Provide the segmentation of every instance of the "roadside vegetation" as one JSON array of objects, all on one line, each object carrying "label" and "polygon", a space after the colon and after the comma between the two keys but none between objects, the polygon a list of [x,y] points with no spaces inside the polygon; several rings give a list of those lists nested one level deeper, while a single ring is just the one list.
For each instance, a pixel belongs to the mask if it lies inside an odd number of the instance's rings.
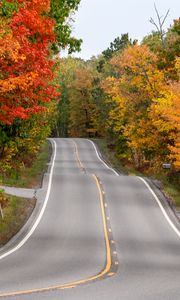
[{"label": "roadside vegetation", "polygon": [[[57,69],[59,65],[59,60],[56,55],[63,49],[67,49],[69,54],[80,50],[81,40],[72,36],[71,23],[73,14],[78,8],[80,0],[73,0],[69,1],[63,0],[59,1],[53,0],[4,0],[0,2],[0,64],[1,68],[0,79],[0,185],[8,185],[20,187],[38,187],[41,185],[42,175],[46,169],[50,151],[48,144],[45,142],[55,125],[56,112],[60,96],[60,89],[57,79]],[[0,192],[0,246],[4,244],[20,229],[31,213],[35,203],[35,199],[29,200],[23,199],[6,195],[2,189]]]},{"label": "roadside vegetation", "polygon": [[[3,188],[0,191],[0,247],[6,244],[22,227],[26,222],[30,216],[34,208],[36,203],[36,199],[27,199],[9,195],[5,194]],[[43,176],[43,175],[47,168],[47,164],[49,160],[51,153],[51,145],[47,142],[41,146],[40,151],[36,158],[34,158],[32,165],[29,167],[25,167],[21,169],[17,170],[11,170],[11,173],[9,173],[9,176],[1,178],[0,184],[18,187],[35,188],[40,188]]]},{"label": "roadside vegetation", "polygon": [[34,208],[35,204],[35,199],[29,199],[19,198],[14,196],[4,195],[5,196],[7,200],[7,204],[3,209],[3,218],[1,214],[0,215],[0,247],[1,247],[7,243],[22,227],[28,219],[30,216]]},{"label": "roadside vegetation", "polygon": [[164,36],[163,43],[158,32],[154,32],[143,40],[141,44],[136,41],[132,41],[127,34],[122,34],[120,38],[115,39],[111,46],[98,57],[93,57],[89,62],[69,57],[60,61],[59,70],[59,80],[61,87],[61,101],[58,106],[54,135],[58,136],[104,138],[111,143],[119,159],[127,164],[132,164],[136,170],[157,174],[161,173],[162,165],[166,163],[170,164],[171,168],[170,172],[176,173],[180,172],[180,104],[180,83],[179,79],[180,71],[180,29],[180,19],[175,21]]},{"label": "roadside vegetation", "polygon": [[[63,49],[67,49],[69,54],[80,50],[81,40],[73,37],[70,24],[73,14],[78,8],[80,0],[44,0],[3,0],[0,4],[0,63],[1,67],[0,82],[0,183],[22,187],[36,187],[40,185],[42,173],[45,169],[48,158],[48,145],[43,146],[46,140],[50,135],[60,137],[87,137],[107,141],[102,147],[107,150],[108,158],[114,166],[121,169],[130,174],[141,174],[154,177],[162,181],[164,188],[176,201],[180,205],[179,195],[180,153],[180,55],[180,19],[172,20],[172,25],[164,31],[164,24],[169,11],[162,20],[156,8],[157,21],[151,18],[150,22],[155,29],[140,42],[131,39],[128,33],[123,33],[118,37],[97,57],[93,57],[87,61],[69,56],[65,58],[59,58],[59,53]],[[15,205],[17,199],[10,197],[8,202],[12,204],[3,209],[9,214],[14,214],[10,207]],[[162,170],[163,163],[171,165],[169,170]],[[6,197],[2,191],[2,197]]]},{"label": "roadside vegetation", "polygon": [[59,59],[55,56],[62,49],[67,48],[69,53],[80,49],[81,40],[72,37],[69,17],[78,9],[79,0],[73,0],[68,2],[65,0],[60,1],[50,0],[41,1],[39,0],[3,0],[0,4],[0,63],[1,67],[0,82],[0,173],[2,177],[10,177],[18,175],[20,170],[31,166],[39,151],[41,146],[50,134],[52,129],[55,125],[56,111],[60,96],[60,88],[57,79],[57,69],[59,65]]},{"label": "roadside vegetation", "polygon": [[18,187],[35,188],[39,188],[41,185],[43,175],[47,168],[47,166],[51,153],[51,147],[49,143],[50,142],[45,142],[41,147],[38,154],[34,158],[31,165],[29,166],[24,166],[20,169],[17,170],[11,169],[8,174],[9,175],[3,174],[0,177],[0,184],[2,185],[6,185]]},{"label": "roadside vegetation", "polygon": [[165,31],[164,24],[169,11],[162,20],[156,8],[157,20],[149,19],[154,29],[140,42],[131,39],[127,32],[118,37],[97,57],[93,57],[87,61],[69,56],[61,59],[57,54],[63,49],[67,48],[70,54],[80,49],[81,40],[72,37],[69,23],[73,14],[78,8],[80,0],[73,0],[68,4],[66,0],[59,1],[49,0],[44,1],[30,0],[3,0],[0,6],[0,62],[2,71],[0,77],[0,177],[4,183],[22,186],[30,186],[34,184],[32,179],[28,179],[29,173],[33,173],[32,165],[46,139],[50,135],[60,137],[80,137],[101,138],[108,141],[118,158],[123,164],[143,173],[161,175],[163,163],[167,163],[171,166],[166,175],[174,183],[180,172],[180,80],[180,19],[173,20],[171,26]]},{"label": "roadside vegetation", "polygon": [[[163,188],[174,200],[177,206],[180,206],[180,88],[179,78],[180,74],[180,19],[173,20],[171,26],[165,31],[164,24],[169,12],[162,18],[156,8],[157,21],[151,18],[150,22],[154,27],[151,33],[144,37],[142,41],[132,40],[127,32],[118,37],[98,56],[85,61],[81,59],[69,57],[60,60],[58,73],[61,92],[61,100],[58,105],[56,115],[56,125],[53,132],[55,136],[63,137],[86,137],[100,140],[97,142],[103,144],[103,148],[108,150],[106,154],[112,164],[129,174],[136,174],[153,178],[162,182]],[[163,169],[163,165],[169,166],[169,169]]]}]

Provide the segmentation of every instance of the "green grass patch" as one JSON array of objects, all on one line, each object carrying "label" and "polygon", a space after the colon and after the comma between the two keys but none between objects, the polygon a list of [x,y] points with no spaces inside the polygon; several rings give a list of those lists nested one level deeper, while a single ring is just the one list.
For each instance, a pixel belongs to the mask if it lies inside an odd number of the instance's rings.
[{"label": "green grass patch", "polygon": [[31,167],[25,167],[19,171],[13,171],[12,169],[11,175],[8,177],[0,177],[0,184],[5,185],[14,186],[16,187],[37,188],[41,186],[42,177],[47,168],[47,162],[48,164],[51,149],[49,144],[47,141],[41,148],[38,155],[37,156],[33,162]]},{"label": "green grass patch", "polygon": [[1,214],[0,217],[0,247],[1,247],[7,243],[22,227],[28,219],[32,212],[34,208],[35,204],[35,199],[28,199],[20,198],[13,196],[7,196],[9,200],[9,203],[7,207],[3,209],[3,213],[4,217],[3,220]]},{"label": "green grass patch", "polygon": [[140,172],[134,168],[132,164],[126,164],[122,163],[115,153],[115,149],[111,148],[109,148],[107,143],[106,140],[102,139],[93,139],[93,140],[98,146],[101,152],[103,157],[112,167],[116,169],[120,172],[128,175],[145,176],[150,177],[148,178],[159,180],[162,184],[162,188],[169,198],[173,201],[176,206],[180,209],[180,179],[177,173],[177,175],[173,174],[169,176],[166,170],[162,170],[161,174],[153,174]]}]

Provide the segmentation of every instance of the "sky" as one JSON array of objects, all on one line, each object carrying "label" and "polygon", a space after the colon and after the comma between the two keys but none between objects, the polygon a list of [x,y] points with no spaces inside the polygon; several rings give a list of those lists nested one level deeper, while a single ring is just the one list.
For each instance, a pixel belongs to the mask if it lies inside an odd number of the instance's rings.
[{"label": "sky", "polygon": [[170,12],[165,24],[165,28],[169,27],[173,22],[173,20],[180,17],[180,0],[82,0],[77,13],[73,16],[75,21],[72,25],[73,29],[73,35],[78,38],[82,38],[83,42],[80,53],[76,53],[74,56],[83,58],[84,59],[89,59],[94,55],[96,56],[109,47],[110,43],[117,37],[124,33],[129,33],[129,37],[133,39],[138,39],[140,42],[144,36],[151,32],[155,27],[148,21],[151,17],[157,21],[154,6],[154,2],[155,2],[160,15],[165,15],[169,8]]}]

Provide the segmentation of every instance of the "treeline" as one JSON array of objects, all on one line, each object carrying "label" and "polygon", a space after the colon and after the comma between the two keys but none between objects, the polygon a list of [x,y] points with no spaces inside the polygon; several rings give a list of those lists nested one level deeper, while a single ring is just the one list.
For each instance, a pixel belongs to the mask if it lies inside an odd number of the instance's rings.
[{"label": "treeline", "polygon": [[69,23],[73,12],[77,10],[80,0],[2,0],[0,4],[0,146],[0,174],[5,177],[31,163],[41,145],[50,134],[62,137],[101,137],[106,139],[122,161],[132,163],[136,168],[157,171],[161,169],[163,163],[171,163],[173,170],[179,171],[180,167],[180,86],[179,82],[180,62],[180,19],[176,20],[166,33],[160,28],[144,38],[140,45],[136,40],[131,40],[127,34],[123,34],[114,40],[102,54],[87,61],[70,57],[59,60],[59,51],[66,48],[70,54],[80,49],[81,41],[73,37]]},{"label": "treeline", "polygon": [[126,163],[132,163],[137,169],[158,172],[162,169],[162,163],[171,163],[173,171],[180,171],[180,85],[179,81],[180,63],[180,18],[173,23],[166,33],[161,30],[152,33],[144,38],[140,45],[136,40],[132,41],[127,34],[123,34],[112,42],[109,48],[102,52],[101,56],[93,57],[88,61],[69,57],[61,60],[59,68],[59,79],[61,87],[61,101],[58,106],[55,132],[56,136],[85,137],[104,137],[115,150],[119,158]]},{"label": "treeline", "polygon": [[8,176],[22,168],[31,164],[41,145],[50,134],[54,123],[54,118],[56,110],[57,104],[60,98],[59,87],[57,84],[56,76],[58,63],[56,57],[61,49],[67,48],[70,53],[80,49],[81,40],[75,39],[72,35],[68,20],[70,15],[78,8],[79,0],[73,0],[69,1],[63,0],[2,0],[0,4],[0,171],[1,177]]}]

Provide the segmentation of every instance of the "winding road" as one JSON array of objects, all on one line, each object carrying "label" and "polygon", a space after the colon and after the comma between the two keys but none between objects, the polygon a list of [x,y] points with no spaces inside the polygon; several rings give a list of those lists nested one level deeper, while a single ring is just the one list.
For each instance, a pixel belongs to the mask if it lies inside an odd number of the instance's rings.
[{"label": "winding road", "polygon": [[37,193],[37,205],[31,218],[26,225],[16,237],[0,251],[0,299],[15,299],[20,300],[45,299],[79,300],[180,300],[180,227],[175,217],[164,203],[160,192],[151,188],[147,182],[138,177],[119,174],[105,163],[101,158],[95,145],[87,139],[51,139],[53,150],[52,158],[49,167],[49,173],[45,176],[43,186]]}]

